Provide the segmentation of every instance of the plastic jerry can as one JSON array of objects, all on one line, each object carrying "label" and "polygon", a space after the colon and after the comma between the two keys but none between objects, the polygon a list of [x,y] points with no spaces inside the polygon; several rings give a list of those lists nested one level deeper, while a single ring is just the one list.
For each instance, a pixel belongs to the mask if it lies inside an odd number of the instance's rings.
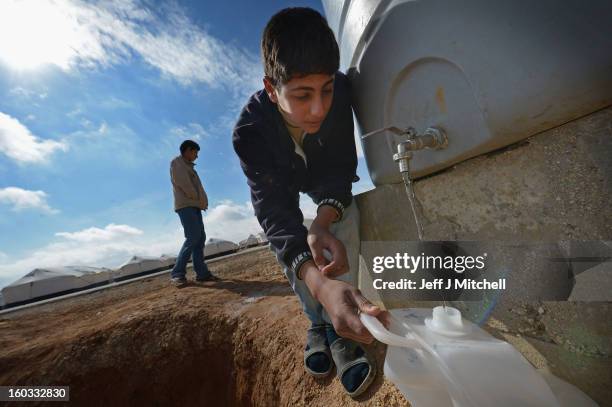
[{"label": "plastic jerry can", "polygon": [[495,338],[472,322],[462,318],[459,310],[451,307],[437,307],[433,309],[408,308],[391,310],[392,322],[388,331],[376,317],[360,314],[361,320],[376,339],[389,345],[384,365],[384,374],[404,395],[413,407],[554,407],[597,407],[596,403],[574,386],[554,376],[541,374],[509,343]]}]

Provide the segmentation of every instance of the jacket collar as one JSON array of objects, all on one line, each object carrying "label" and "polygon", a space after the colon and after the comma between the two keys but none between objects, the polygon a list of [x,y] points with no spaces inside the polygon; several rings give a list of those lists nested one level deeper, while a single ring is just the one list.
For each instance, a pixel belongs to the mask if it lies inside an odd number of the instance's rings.
[{"label": "jacket collar", "polygon": [[193,166],[197,165],[195,163],[191,162],[184,157],[185,156],[180,155],[180,158],[187,164],[193,167]]}]

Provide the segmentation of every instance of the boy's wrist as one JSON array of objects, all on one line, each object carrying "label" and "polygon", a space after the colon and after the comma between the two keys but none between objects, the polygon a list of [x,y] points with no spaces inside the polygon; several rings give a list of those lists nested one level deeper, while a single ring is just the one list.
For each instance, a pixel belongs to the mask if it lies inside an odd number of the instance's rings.
[{"label": "boy's wrist", "polygon": [[304,281],[310,292],[313,297],[318,300],[318,296],[320,289],[326,278],[319,270],[315,264],[313,260],[308,260],[310,261],[305,262],[298,271],[298,276],[302,278],[299,278]]},{"label": "boy's wrist", "polygon": [[295,274],[298,279],[302,279],[300,277],[299,271],[303,264],[313,258],[311,253],[308,249],[296,255],[291,261],[289,265],[289,267]]},{"label": "boy's wrist", "polygon": [[333,222],[337,222],[342,219],[345,208],[343,204],[339,200],[332,198],[325,198],[318,203],[317,214],[323,209],[326,208],[325,210],[329,212],[329,208],[334,209],[336,216]]},{"label": "boy's wrist", "polygon": [[334,222],[339,219],[339,214],[337,210],[333,207],[328,205],[323,205],[318,208],[316,217],[313,222],[329,230],[330,225]]}]

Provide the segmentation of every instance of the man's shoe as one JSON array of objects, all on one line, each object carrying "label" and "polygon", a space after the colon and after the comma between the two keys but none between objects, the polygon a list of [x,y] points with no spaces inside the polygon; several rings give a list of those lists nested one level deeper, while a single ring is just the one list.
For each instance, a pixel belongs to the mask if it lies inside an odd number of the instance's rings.
[{"label": "man's shoe", "polygon": [[221,279],[211,274],[209,276],[202,278],[196,277],[196,282],[203,282],[214,281],[218,281]]},{"label": "man's shoe", "polygon": [[184,277],[173,277],[172,279],[171,277],[171,282],[174,286],[179,287],[185,286],[187,283],[187,279]]}]

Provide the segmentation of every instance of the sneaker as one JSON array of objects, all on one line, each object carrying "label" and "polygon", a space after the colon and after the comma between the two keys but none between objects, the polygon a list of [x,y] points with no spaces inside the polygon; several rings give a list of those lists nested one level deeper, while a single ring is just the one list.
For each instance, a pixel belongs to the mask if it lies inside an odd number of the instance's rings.
[{"label": "sneaker", "polygon": [[196,282],[201,282],[214,281],[218,281],[221,279],[216,276],[211,274],[210,275],[204,278],[196,277]]},{"label": "sneaker", "polygon": [[187,279],[184,277],[173,277],[172,279],[171,277],[171,282],[174,286],[179,287],[185,286],[187,283]]}]

